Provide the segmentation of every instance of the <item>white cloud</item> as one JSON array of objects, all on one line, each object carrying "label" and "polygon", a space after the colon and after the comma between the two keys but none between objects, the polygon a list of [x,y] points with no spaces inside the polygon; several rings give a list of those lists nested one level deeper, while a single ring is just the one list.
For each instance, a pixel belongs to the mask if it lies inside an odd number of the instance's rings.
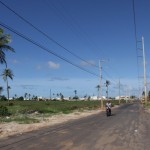
[{"label": "white cloud", "polygon": [[15,59],[16,60],[13,60],[14,65],[15,64],[18,64],[19,62],[19,61]]},{"label": "white cloud", "polygon": [[95,62],[92,60],[90,60],[86,62],[85,61],[81,61],[81,66],[91,66],[95,65]]},{"label": "white cloud", "polygon": [[49,61],[48,64],[49,68],[54,69],[59,69],[60,68],[60,64],[52,62],[53,61]]},{"label": "white cloud", "polygon": [[66,81],[70,79],[59,77],[53,77],[48,81]]},{"label": "white cloud", "polygon": [[36,68],[37,70],[41,70],[42,68],[41,64],[40,66],[39,64]]}]

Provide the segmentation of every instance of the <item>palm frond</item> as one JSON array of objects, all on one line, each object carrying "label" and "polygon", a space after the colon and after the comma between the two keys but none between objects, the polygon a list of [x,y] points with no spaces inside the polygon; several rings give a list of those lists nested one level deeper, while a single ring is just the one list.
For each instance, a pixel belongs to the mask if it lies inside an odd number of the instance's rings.
[{"label": "palm frond", "polygon": [[7,45],[0,45],[0,50],[3,50],[15,52],[15,50],[11,47]]},{"label": "palm frond", "polygon": [[6,63],[5,57],[5,53],[0,49],[0,62],[1,64]]},{"label": "palm frond", "polygon": [[12,70],[7,68],[3,71],[2,75],[5,82],[6,80],[7,82],[7,77],[8,77],[13,80],[14,75],[13,74]]}]

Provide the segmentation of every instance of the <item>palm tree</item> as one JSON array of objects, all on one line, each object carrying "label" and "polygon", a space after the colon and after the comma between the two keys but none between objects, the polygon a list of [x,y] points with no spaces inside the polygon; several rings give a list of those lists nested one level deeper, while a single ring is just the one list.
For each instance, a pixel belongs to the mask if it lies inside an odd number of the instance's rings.
[{"label": "palm tree", "polygon": [[57,93],[57,97],[59,97],[59,93]]},{"label": "palm tree", "polygon": [[17,94],[13,95],[16,97],[14,98],[17,98]]},{"label": "palm tree", "polygon": [[2,86],[0,86],[0,97],[3,91],[4,90]]},{"label": "palm tree", "polygon": [[145,95],[145,91],[143,91],[142,94],[143,98]]},{"label": "palm tree", "polygon": [[78,90],[74,90],[75,96],[76,98],[77,91]]},{"label": "palm tree", "polygon": [[55,94],[54,92],[53,95],[53,99],[55,95]]},{"label": "palm tree", "polygon": [[108,80],[106,80],[106,84],[105,82],[107,88],[107,92],[106,90],[107,96],[107,100],[108,98],[108,86],[110,85],[110,81]]},{"label": "palm tree", "polygon": [[100,95],[99,91],[100,89],[100,85],[97,85],[96,87],[98,92],[98,100],[100,96],[99,95]]},{"label": "palm tree", "polygon": [[27,98],[28,93],[25,93],[24,96],[25,101]]},{"label": "palm tree", "polygon": [[29,101],[30,99],[31,94],[27,95],[29,96]]},{"label": "palm tree", "polygon": [[60,98],[63,102],[64,98],[64,97],[62,93],[60,93]]},{"label": "palm tree", "polygon": [[5,63],[6,64],[5,50],[6,51],[10,51],[15,52],[13,48],[7,45],[11,42],[11,36],[7,34],[4,34],[4,30],[0,28],[0,63],[3,64]]},{"label": "palm tree", "polygon": [[6,68],[3,72],[2,75],[5,82],[6,80],[7,87],[7,91],[8,101],[9,103],[9,91],[10,87],[8,83],[8,77],[12,80],[13,80],[13,76],[14,76],[11,69]]}]

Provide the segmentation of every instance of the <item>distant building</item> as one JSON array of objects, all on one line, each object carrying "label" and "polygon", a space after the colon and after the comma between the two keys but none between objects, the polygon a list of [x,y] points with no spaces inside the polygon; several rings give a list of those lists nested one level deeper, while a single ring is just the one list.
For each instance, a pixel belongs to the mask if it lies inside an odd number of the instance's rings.
[{"label": "distant building", "polygon": [[118,96],[114,98],[116,99],[114,100],[124,99],[122,100],[127,100],[131,97],[127,96],[119,96],[121,97]]},{"label": "distant building", "polygon": [[86,100],[86,98],[82,97],[80,98],[78,99],[80,100]]},{"label": "distant building", "polygon": [[[98,98],[98,96],[91,96],[91,100],[101,100],[101,98]],[[102,99],[107,100],[106,99],[106,97],[104,96],[102,96]]]},{"label": "distant building", "polygon": [[98,100],[98,96],[91,96],[91,100]]}]

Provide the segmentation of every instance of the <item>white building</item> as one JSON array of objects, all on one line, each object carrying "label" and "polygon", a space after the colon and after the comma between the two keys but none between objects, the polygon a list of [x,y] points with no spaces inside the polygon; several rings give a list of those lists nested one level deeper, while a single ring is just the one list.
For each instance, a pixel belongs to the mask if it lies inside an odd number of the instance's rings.
[{"label": "white building", "polygon": [[[98,96],[91,96],[91,100],[101,100],[101,98],[98,98]],[[102,96],[102,99],[107,100],[106,99],[106,97],[104,96]]]},{"label": "white building", "polygon": [[127,96],[119,96],[121,97],[118,96],[114,98],[116,99],[114,100],[124,99],[122,100],[127,100],[131,97]]}]

